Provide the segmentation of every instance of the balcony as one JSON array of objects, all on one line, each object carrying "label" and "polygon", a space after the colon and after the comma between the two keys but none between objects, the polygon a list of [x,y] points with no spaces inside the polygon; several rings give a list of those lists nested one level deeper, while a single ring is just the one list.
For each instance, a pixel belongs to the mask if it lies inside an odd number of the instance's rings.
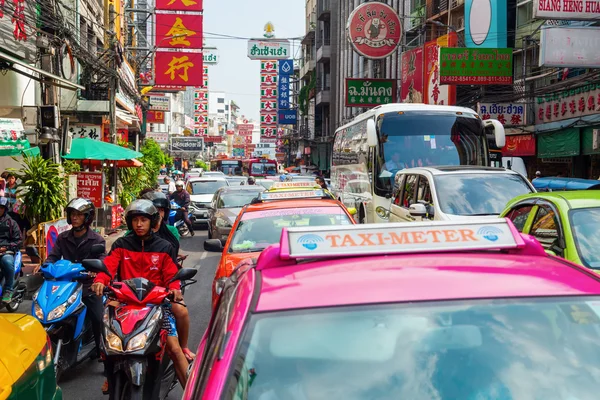
[{"label": "balcony", "polygon": [[311,24],[304,38],[302,39],[301,44],[304,45],[311,45],[314,43],[315,33],[315,25]]},{"label": "balcony", "polygon": [[317,0],[317,12],[318,20],[323,21],[327,21],[329,20],[331,15],[331,11],[330,0]]},{"label": "balcony", "polygon": [[300,69],[300,78],[302,79],[304,78],[315,69],[316,64],[314,59],[312,57],[308,58],[305,58],[302,65]]},{"label": "balcony", "polygon": [[427,4],[427,19],[431,19],[436,17],[448,11],[448,4],[449,0],[433,0]]},{"label": "balcony", "polygon": [[319,88],[316,95],[316,106],[320,106],[325,105],[330,103],[330,88],[328,87],[322,87],[324,88]]},{"label": "balcony", "polygon": [[459,6],[464,5],[464,0],[450,0],[450,9],[452,10],[459,7]]},{"label": "balcony", "polygon": [[323,39],[318,43],[317,48],[317,62],[320,63],[324,62],[329,60],[331,56],[330,44],[330,40],[328,39]]}]

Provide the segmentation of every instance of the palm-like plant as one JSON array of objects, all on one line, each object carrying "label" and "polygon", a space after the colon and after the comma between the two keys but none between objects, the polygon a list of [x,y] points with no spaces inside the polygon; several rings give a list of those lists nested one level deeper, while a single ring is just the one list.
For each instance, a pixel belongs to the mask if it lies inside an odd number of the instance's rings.
[{"label": "palm-like plant", "polygon": [[23,205],[20,211],[21,215],[25,215],[33,225],[43,222],[57,219],[61,217],[67,200],[65,194],[64,180],[60,174],[59,164],[52,162],[39,156],[25,156],[21,164],[21,168],[12,170],[15,176],[21,183],[17,191],[17,197],[21,199]]}]

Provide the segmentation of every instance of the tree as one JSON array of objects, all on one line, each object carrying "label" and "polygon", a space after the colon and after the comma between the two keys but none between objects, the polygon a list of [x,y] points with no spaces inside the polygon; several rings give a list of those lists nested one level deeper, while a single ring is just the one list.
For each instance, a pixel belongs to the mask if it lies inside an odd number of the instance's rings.
[{"label": "tree", "polygon": [[205,162],[202,160],[196,160],[195,163],[195,167],[197,168],[201,168],[205,171],[209,171],[210,169],[209,165]]}]

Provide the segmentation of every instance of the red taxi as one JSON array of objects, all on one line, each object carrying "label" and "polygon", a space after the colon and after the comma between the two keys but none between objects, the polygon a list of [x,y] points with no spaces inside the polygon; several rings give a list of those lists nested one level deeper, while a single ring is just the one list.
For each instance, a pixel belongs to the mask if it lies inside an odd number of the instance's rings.
[{"label": "red taxi", "polygon": [[593,399],[597,398],[600,327],[600,277],[585,268],[546,254],[542,246],[532,237],[520,234],[507,218],[483,221],[442,222],[291,228],[283,229],[279,244],[266,248],[255,263],[248,262],[228,279],[197,352],[198,356],[186,387],[183,399],[292,399],[435,399],[442,400]]},{"label": "red taxi", "polygon": [[204,241],[204,249],[208,251],[223,252],[216,271],[212,289],[213,293],[213,306],[215,305],[223,283],[241,261],[247,258],[256,257],[269,245],[279,242],[282,229],[287,227],[349,225],[355,223],[350,213],[339,201],[331,199],[324,190],[311,188],[311,190],[290,190],[266,192],[261,193],[255,202],[242,208],[225,243],[217,239]]}]

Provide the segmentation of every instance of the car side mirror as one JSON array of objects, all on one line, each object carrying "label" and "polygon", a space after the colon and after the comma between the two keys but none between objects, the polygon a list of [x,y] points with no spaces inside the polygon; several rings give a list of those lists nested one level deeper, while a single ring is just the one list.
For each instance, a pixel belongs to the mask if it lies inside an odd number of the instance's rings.
[{"label": "car side mirror", "polygon": [[376,125],[374,119],[373,120],[372,118],[367,120],[367,145],[370,147],[375,147],[378,145],[378,141],[376,129]]},{"label": "car side mirror", "polygon": [[87,271],[97,273],[104,273],[110,277],[112,280],[112,277],[104,263],[100,260],[96,259],[86,259],[82,261],[82,265]]},{"label": "car side mirror", "polygon": [[224,247],[220,239],[209,239],[204,241],[204,249],[205,251],[214,252],[222,252]]},{"label": "car side mirror", "polygon": [[105,253],[105,245],[99,244],[94,244],[91,249],[90,255],[95,258],[96,258]]},{"label": "car side mirror", "polygon": [[411,216],[415,217],[419,217],[423,218],[427,216],[427,210],[425,205],[420,203],[414,203],[416,204],[412,204],[409,208],[409,212]]},{"label": "car side mirror", "polygon": [[353,216],[357,214],[357,209],[355,207],[351,207],[347,209],[349,213],[349,214]]},{"label": "car side mirror", "polygon": [[168,282],[171,283],[177,281],[183,281],[192,279],[197,273],[197,270],[193,268],[184,268],[180,270],[176,273],[176,275]]}]

